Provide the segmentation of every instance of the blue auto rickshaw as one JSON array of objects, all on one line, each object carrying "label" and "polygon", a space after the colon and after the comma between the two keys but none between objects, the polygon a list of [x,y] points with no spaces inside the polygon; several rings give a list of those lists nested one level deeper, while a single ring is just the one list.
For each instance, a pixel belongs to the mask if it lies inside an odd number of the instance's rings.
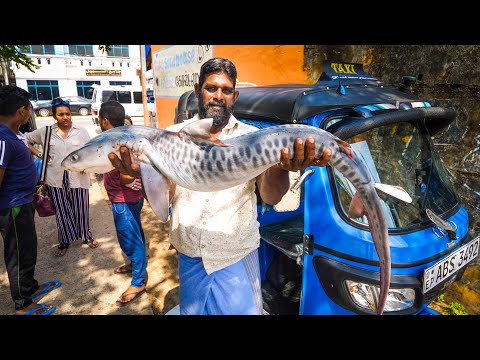
[{"label": "blue auto rickshaw", "polygon": [[[365,73],[361,65],[325,62],[320,80],[314,85],[296,84],[242,87],[233,112],[237,119],[260,128],[283,124],[302,124],[319,127],[350,143],[356,157],[361,159],[369,170],[381,199],[388,226],[392,266],[389,292],[384,315],[437,314],[429,305],[455,281],[461,278],[467,265],[478,256],[480,237],[469,232],[469,217],[452,184],[450,175],[435,151],[431,137],[446,128],[455,118],[455,110],[438,106],[432,101],[423,101],[411,92],[408,85],[390,86]],[[289,202],[274,207],[268,206],[259,199],[258,208],[261,238],[260,255],[264,308],[267,314],[302,314],[321,315],[376,314],[379,289],[379,262],[365,216],[350,218],[347,214],[356,190],[337,169],[327,166],[307,168],[303,173],[291,178],[292,187],[285,197]],[[197,104],[193,90],[179,98],[175,119],[176,123],[190,117],[196,112]]]}]

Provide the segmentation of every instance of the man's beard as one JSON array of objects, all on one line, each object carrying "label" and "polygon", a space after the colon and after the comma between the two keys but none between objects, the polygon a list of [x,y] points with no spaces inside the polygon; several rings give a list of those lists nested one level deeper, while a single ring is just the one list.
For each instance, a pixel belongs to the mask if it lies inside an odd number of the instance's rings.
[{"label": "man's beard", "polygon": [[[218,132],[226,126],[228,122],[233,109],[233,103],[227,108],[225,103],[221,103],[213,100],[206,104],[202,95],[199,95],[199,119],[209,118],[213,118],[212,129],[211,127],[213,133]],[[210,109],[214,106],[218,106],[222,108],[219,109]],[[209,112],[208,110],[212,110]]]}]

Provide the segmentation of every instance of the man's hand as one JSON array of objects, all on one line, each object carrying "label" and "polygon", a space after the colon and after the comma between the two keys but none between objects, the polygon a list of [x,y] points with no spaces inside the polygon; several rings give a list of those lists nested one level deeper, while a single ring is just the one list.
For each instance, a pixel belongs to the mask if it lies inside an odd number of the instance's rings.
[{"label": "man's hand", "polygon": [[274,205],[278,203],[287,192],[290,187],[290,181],[288,171],[302,171],[311,166],[324,166],[331,160],[331,150],[325,148],[320,159],[315,159],[315,143],[313,137],[307,137],[305,147],[301,138],[296,139],[294,145],[294,153],[291,161],[288,147],[281,150],[280,163],[271,167],[257,177],[257,185],[262,199],[266,204]]},{"label": "man's hand", "polygon": [[123,184],[123,186],[125,186],[135,191],[138,191],[142,189],[142,184],[140,178],[135,178],[131,183]]},{"label": "man's hand", "polygon": [[278,165],[281,169],[289,171],[302,171],[311,166],[325,166],[330,161],[331,155],[330,149],[324,148],[322,159],[315,159],[315,143],[313,137],[307,137],[306,140],[305,146],[300,138],[296,138],[294,145],[294,154],[292,159],[290,160],[289,148],[283,148],[281,151],[281,157],[280,162]]},{"label": "man's hand", "polygon": [[124,175],[128,175],[134,177],[140,177],[140,166],[136,163],[132,163],[130,153],[128,148],[122,145],[120,148],[121,159],[114,153],[108,153],[108,157],[113,166],[120,171],[120,173]]}]

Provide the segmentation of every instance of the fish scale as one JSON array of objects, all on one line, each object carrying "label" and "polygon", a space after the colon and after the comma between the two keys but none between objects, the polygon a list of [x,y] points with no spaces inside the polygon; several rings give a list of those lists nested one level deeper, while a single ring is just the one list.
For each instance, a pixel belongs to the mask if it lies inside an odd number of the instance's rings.
[{"label": "fish scale", "polygon": [[[382,314],[385,305],[390,283],[391,262],[386,221],[381,207],[381,203],[370,176],[364,164],[354,160],[350,145],[330,133],[316,127],[294,124],[274,126],[222,141],[210,138],[211,119],[203,119],[188,124],[178,133],[145,126],[122,126],[103,132],[69,155],[63,160],[62,165],[66,170],[103,173],[114,169],[107,157],[109,152],[115,152],[119,156],[119,147],[123,145],[130,149],[134,160],[141,163],[142,179],[147,196],[154,212],[166,222],[168,214],[168,193],[169,181],[194,191],[217,191],[239,185],[253,179],[272,166],[280,162],[281,149],[287,147],[293,157],[295,138],[301,138],[304,144],[308,136],[315,140],[316,157],[320,159],[326,146],[332,152],[329,165],[337,169],[353,184],[366,208],[369,227],[380,264],[380,292],[376,312]],[[157,197],[161,198],[159,204],[153,203]]]}]

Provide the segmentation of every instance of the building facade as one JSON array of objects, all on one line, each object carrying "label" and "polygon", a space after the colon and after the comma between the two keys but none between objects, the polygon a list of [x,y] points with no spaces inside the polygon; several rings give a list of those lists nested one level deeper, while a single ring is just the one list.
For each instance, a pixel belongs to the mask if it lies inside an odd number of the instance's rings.
[{"label": "building facade", "polygon": [[95,84],[104,85],[141,85],[140,78],[140,45],[111,45],[111,50],[108,54],[100,50],[98,45],[28,45],[28,51],[23,53],[33,59],[34,63],[41,67],[32,72],[20,64],[13,64],[13,69],[16,81],[16,85],[32,93],[32,100],[38,101],[51,100],[56,97],[78,95],[91,99],[93,90],[91,85]]}]

